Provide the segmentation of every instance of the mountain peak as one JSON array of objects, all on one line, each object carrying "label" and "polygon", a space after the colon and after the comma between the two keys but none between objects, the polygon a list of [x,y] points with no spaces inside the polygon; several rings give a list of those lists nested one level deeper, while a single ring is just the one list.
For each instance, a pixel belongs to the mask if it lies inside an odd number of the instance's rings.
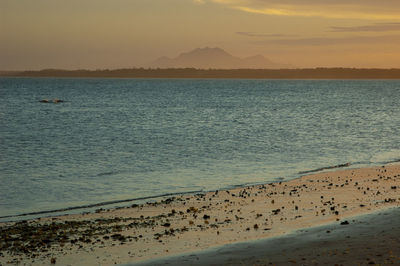
[{"label": "mountain peak", "polygon": [[232,55],[218,47],[204,47],[194,49],[188,52],[185,52],[174,58],[162,57],[152,63],[150,67],[167,68],[186,68],[190,67],[202,69],[207,69],[211,68],[216,69],[247,69],[256,68],[260,69],[271,68],[281,68],[285,66],[271,61],[260,55],[251,56],[243,59]]},{"label": "mountain peak", "polygon": [[188,52],[184,53],[181,53],[178,57],[178,58],[184,56],[213,56],[218,55],[229,56],[233,56],[229,54],[224,50],[222,49],[217,47],[213,48],[207,47],[203,47],[205,48],[197,48]]},{"label": "mountain peak", "polygon": [[225,52],[224,50],[218,47],[205,47],[201,48],[196,48],[191,51],[192,52],[208,52],[212,51],[221,52]]}]

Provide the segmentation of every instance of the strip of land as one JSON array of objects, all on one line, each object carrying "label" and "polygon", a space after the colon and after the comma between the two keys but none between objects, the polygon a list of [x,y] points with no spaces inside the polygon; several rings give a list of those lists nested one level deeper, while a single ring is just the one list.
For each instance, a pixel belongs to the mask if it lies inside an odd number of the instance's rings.
[{"label": "strip of land", "polygon": [[320,68],[298,69],[206,69],[184,68],[160,69],[130,68],[132,69],[78,70],[70,70],[48,69],[33,71],[0,71],[0,77],[53,77],[76,78],[181,78],[204,79],[400,79],[400,69],[367,69],[345,68]]},{"label": "strip of land", "polygon": [[[287,235],[297,230],[329,224],[339,226],[352,225],[354,216],[400,207],[400,164],[389,164],[384,166],[317,173],[289,181],[194,195],[184,195],[166,198],[159,202],[136,205],[110,210],[99,209],[95,213],[52,217],[13,223],[4,223],[0,225],[0,264],[13,263],[23,263],[35,265],[42,265],[54,263],[61,265],[104,265],[132,263],[184,253],[198,251],[227,244]],[[379,255],[372,253],[370,259],[374,262],[379,261]],[[377,234],[381,232],[381,228],[370,229]]]}]

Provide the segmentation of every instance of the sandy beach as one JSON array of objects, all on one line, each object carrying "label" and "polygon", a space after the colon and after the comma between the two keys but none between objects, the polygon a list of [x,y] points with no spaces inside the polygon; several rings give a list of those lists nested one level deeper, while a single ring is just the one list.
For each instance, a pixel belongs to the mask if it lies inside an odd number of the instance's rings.
[{"label": "sandy beach", "polygon": [[133,264],[126,264],[125,266],[131,265],[138,266],[185,265],[197,266],[204,265],[321,265],[398,265],[400,261],[400,208],[391,208],[347,219],[348,224],[334,223],[326,225],[298,230],[292,233],[280,236],[253,241],[242,242],[211,248],[203,251],[193,252],[150,260]]},{"label": "sandy beach", "polygon": [[[156,203],[136,204],[127,207],[108,210],[99,209],[94,213],[43,218],[21,222],[0,224],[0,266],[9,263],[32,265],[98,265],[127,264],[162,258],[183,253],[194,252],[238,242],[244,242],[281,236],[288,236],[300,229],[321,228],[326,232],[332,230],[322,226],[336,226],[335,228],[350,226],[362,215],[385,211],[397,216],[400,203],[400,164],[389,164],[384,166],[323,172],[304,176],[294,180],[194,195],[182,195],[164,199]],[[282,254],[283,261],[276,260],[276,263],[303,263]],[[399,254],[393,253],[387,258],[388,262],[399,263]],[[379,252],[374,252],[366,263],[380,261]],[[382,229],[371,224],[367,231],[378,234]],[[390,242],[393,251],[399,250],[399,242]],[[267,260],[254,261],[251,264],[267,264]],[[303,239],[295,236],[291,241]],[[351,247],[345,252],[352,252]],[[332,257],[332,263],[337,262]]]}]

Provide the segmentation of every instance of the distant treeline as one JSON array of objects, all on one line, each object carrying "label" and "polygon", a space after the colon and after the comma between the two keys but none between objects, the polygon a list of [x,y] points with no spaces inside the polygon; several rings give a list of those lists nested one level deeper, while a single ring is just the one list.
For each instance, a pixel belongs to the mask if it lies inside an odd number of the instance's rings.
[{"label": "distant treeline", "polygon": [[299,69],[206,69],[184,68],[160,69],[130,68],[132,69],[96,70],[69,70],[47,69],[36,71],[0,71],[0,76],[17,77],[78,77],[95,78],[99,77],[108,78],[197,78],[212,79],[216,78],[223,79],[400,79],[400,69],[368,69],[346,68],[321,68]]}]

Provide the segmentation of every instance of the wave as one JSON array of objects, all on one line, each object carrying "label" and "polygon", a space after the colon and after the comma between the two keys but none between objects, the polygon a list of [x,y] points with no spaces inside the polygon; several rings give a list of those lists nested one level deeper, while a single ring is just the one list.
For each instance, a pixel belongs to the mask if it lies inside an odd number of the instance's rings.
[{"label": "wave", "polygon": [[97,174],[98,177],[103,176],[105,176],[117,174],[117,172],[112,171],[110,172],[105,172]]},{"label": "wave", "polygon": [[116,204],[136,201],[153,199],[172,196],[186,194],[202,193],[205,192],[201,190],[197,190],[195,191],[179,192],[162,194],[154,196],[150,196],[133,198],[127,199],[108,201],[90,204],[69,207],[57,209],[33,212],[18,214],[14,215],[0,216],[0,219],[14,218],[26,216],[37,215],[41,215],[59,213],[69,211],[81,209],[87,209],[104,206]]},{"label": "wave", "polygon": [[333,169],[338,168],[343,168],[348,167],[352,164],[349,162],[346,163],[332,166],[328,166],[315,169],[303,171],[298,172],[298,174],[305,174],[319,172],[325,170]]},{"label": "wave", "polygon": [[373,163],[379,164],[382,163],[391,163],[400,162],[400,150],[398,149],[391,149],[393,150],[378,153],[373,155],[370,160],[372,164]]},{"label": "wave", "polygon": [[371,157],[369,161],[347,162],[347,163],[330,166],[327,166],[315,169],[307,170],[298,172],[299,175],[320,172],[325,170],[329,170],[339,168],[344,168],[356,165],[379,165],[383,164],[396,163],[400,162],[400,150],[393,150],[389,151],[376,154]]}]

